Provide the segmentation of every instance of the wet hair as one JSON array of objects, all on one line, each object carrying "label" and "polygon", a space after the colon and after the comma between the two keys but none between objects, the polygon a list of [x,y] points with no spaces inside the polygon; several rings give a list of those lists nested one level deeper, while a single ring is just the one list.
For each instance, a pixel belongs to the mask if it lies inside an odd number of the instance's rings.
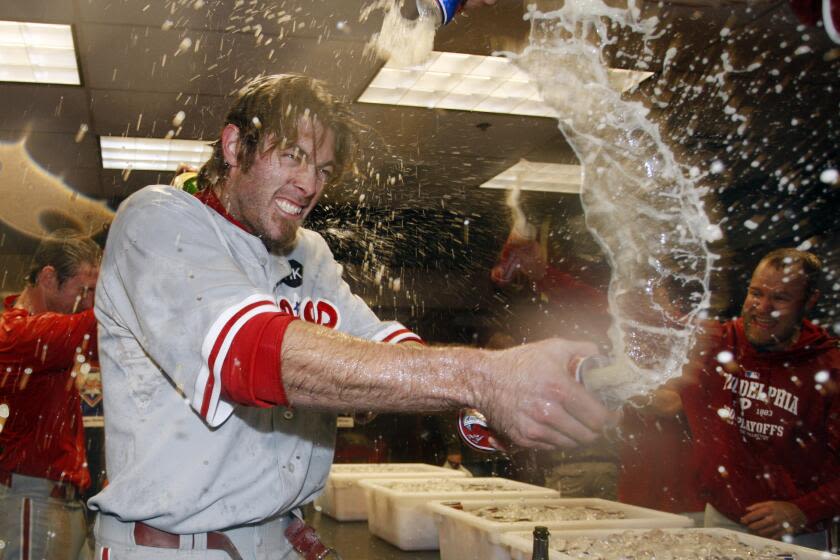
[{"label": "wet hair", "polygon": [[[359,125],[350,113],[349,106],[331,95],[320,81],[300,75],[284,74],[258,77],[238,91],[238,97],[230,109],[222,127],[232,124],[239,128],[240,140],[237,162],[244,172],[250,168],[259,150],[269,148],[284,149],[297,141],[299,123],[302,118],[311,119],[335,134],[335,172],[332,180],[337,181],[353,164],[357,156],[358,146]],[[202,189],[226,180],[229,166],[225,162],[221,137],[212,144],[213,154],[199,171],[198,186]]]},{"label": "wet hair", "polygon": [[102,252],[98,244],[89,237],[82,235],[78,231],[70,229],[62,229],[52,232],[41,240],[32,258],[26,277],[26,282],[34,286],[37,282],[38,276],[45,267],[52,266],[55,270],[60,285],[77,273],[82,264],[98,265],[101,258]]},{"label": "wet hair", "polygon": [[822,270],[822,262],[817,256],[809,252],[799,250],[790,248],[780,248],[772,251],[762,258],[758,266],[764,264],[768,264],[779,270],[798,264],[801,268],[806,277],[806,296],[810,296],[817,287],[819,282]]}]

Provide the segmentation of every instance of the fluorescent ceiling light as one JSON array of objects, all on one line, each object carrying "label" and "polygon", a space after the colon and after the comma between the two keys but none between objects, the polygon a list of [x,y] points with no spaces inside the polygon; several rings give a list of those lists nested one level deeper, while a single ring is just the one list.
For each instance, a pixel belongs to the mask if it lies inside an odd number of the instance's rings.
[{"label": "fluorescent ceiling light", "polygon": [[[544,104],[541,96],[527,74],[519,69],[506,58],[434,51],[428,61],[422,65],[413,67],[400,67],[389,60],[380,71],[360,97],[358,102],[512,114],[533,116],[556,117],[556,111]],[[649,77],[653,73],[610,69],[610,79],[613,86],[623,92],[634,87]]]},{"label": "fluorescent ceiling light", "polygon": [[208,160],[212,152],[212,147],[205,142],[193,140],[142,138],[102,136],[100,142],[102,160],[104,169],[121,169],[167,171],[175,171],[180,164],[186,164],[198,167]]},{"label": "fluorescent ceiling light", "polygon": [[72,32],[69,25],[44,24],[9,21],[0,21],[0,81],[80,85],[80,81]]},{"label": "fluorescent ceiling light", "polygon": [[480,188],[495,189],[512,189],[517,186],[522,190],[558,193],[580,193],[582,170],[579,165],[533,162],[522,159],[513,166],[509,168],[480,186]]}]

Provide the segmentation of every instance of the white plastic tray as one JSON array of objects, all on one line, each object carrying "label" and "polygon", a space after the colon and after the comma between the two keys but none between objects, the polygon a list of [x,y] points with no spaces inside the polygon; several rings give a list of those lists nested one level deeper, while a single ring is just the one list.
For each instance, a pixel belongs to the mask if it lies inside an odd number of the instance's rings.
[{"label": "white plastic tray", "polygon": [[[511,531],[532,531],[535,526],[547,526],[551,531],[564,529],[692,527],[694,522],[689,518],[673,514],[607,500],[592,498],[528,498],[524,499],[458,500],[463,510],[456,509],[448,505],[452,500],[432,502],[427,505],[430,510],[439,516],[439,536],[441,560],[461,560],[472,557],[488,560],[506,560],[510,557],[506,547],[499,542],[502,534]],[[585,506],[623,513],[625,518],[617,519],[555,521],[537,518],[529,521],[506,522],[478,517],[470,512],[489,506],[504,506],[511,504],[534,506],[578,507]]]},{"label": "white plastic tray", "polygon": [[[438,500],[448,500],[504,498],[557,498],[560,494],[555,490],[523,483],[503,478],[479,478],[451,479],[445,482],[440,479],[417,479],[410,482],[434,484],[440,482],[439,488],[426,491],[407,491],[390,488],[390,484],[400,482],[394,479],[365,480],[360,483],[367,491],[368,522],[371,533],[406,551],[438,549],[438,534],[434,516],[426,507],[428,502]],[[457,489],[440,487],[444,483],[457,483],[464,488]],[[484,489],[489,484],[492,489]]]},{"label": "white plastic tray", "polygon": [[[789,544],[727,529],[717,528],[690,528],[676,529],[661,529],[666,532],[676,532],[680,533],[697,532],[706,533],[712,535],[733,535],[744,544],[759,548],[770,546],[778,550],[779,560],[791,559],[800,560],[840,560],[840,556],[807,548]],[[532,556],[532,544],[533,540],[532,531],[527,532],[510,532],[503,534],[500,540],[502,544],[508,547],[510,560],[530,560]],[[559,539],[568,539],[576,537],[600,537],[616,533],[635,533],[649,531],[650,529],[613,529],[607,530],[552,531],[549,543],[555,542]],[[578,560],[554,549],[550,546],[550,560]],[[613,560],[594,556],[587,556],[587,560]]]},{"label": "white plastic tray", "polygon": [[333,464],[323,492],[314,502],[315,508],[340,521],[363,521],[367,519],[367,509],[364,491],[359,485],[359,481],[364,479],[393,478],[455,477],[459,478],[471,476],[464,471],[445,468],[433,465],[420,463],[376,463],[370,464],[342,463],[344,464]]}]

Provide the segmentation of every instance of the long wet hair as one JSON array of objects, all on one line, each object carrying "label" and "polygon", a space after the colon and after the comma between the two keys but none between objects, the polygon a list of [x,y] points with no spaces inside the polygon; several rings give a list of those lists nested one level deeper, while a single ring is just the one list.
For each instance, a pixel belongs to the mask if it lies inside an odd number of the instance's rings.
[{"label": "long wet hair", "polygon": [[[302,119],[308,119],[335,133],[335,170],[333,181],[337,181],[353,168],[358,154],[360,125],[351,115],[348,105],[331,95],[320,81],[302,75],[285,74],[259,77],[253,80],[241,89],[224,122],[223,128],[231,123],[239,129],[240,139],[237,161],[242,170],[247,172],[260,149],[283,149],[295,144],[298,139],[298,126]],[[229,170],[224,158],[221,137],[212,144],[214,154],[201,168],[198,177],[198,187],[203,189],[226,180]]]}]

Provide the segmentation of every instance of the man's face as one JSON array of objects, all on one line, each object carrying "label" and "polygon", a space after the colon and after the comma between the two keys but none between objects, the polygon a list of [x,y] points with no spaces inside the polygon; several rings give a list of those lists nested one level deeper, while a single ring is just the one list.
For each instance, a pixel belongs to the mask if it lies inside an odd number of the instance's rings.
[{"label": "man's face", "polygon": [[47,283],[44,291],[45,295],[45,303],[48,311],[67,314],[76,313],[93,308],[95,287],[97,282],[99,270],[98,266],[87,263],[81,263],[77,269],[75,274],[69,277],[59,284],[56,276],[52,281]]},{"label": "man's face", "polygon": [[248,227],[268,245],[278,249],[288,249],[294,242],[298,228],[317,203],[326,184],[330,182],[335,172],[334,150],[335,138],[333,131],[322,126],[317,122],[302,118],[298,123],[298,137],[296,143],[284,149],[260,147],[248,172],[230,162],[232,166],[223,193],[222,200],[233,217]]},{"label": "man's face", "polygon": [[816,300],[816,294],[807,294],[807,279],[800,265],[796,264],[779,268],[767,263],[761,263],[754,272],[742,310],[745,331],[748,341],[759,350],[774,351],[786,349],[796,342],[803,319]]}]

